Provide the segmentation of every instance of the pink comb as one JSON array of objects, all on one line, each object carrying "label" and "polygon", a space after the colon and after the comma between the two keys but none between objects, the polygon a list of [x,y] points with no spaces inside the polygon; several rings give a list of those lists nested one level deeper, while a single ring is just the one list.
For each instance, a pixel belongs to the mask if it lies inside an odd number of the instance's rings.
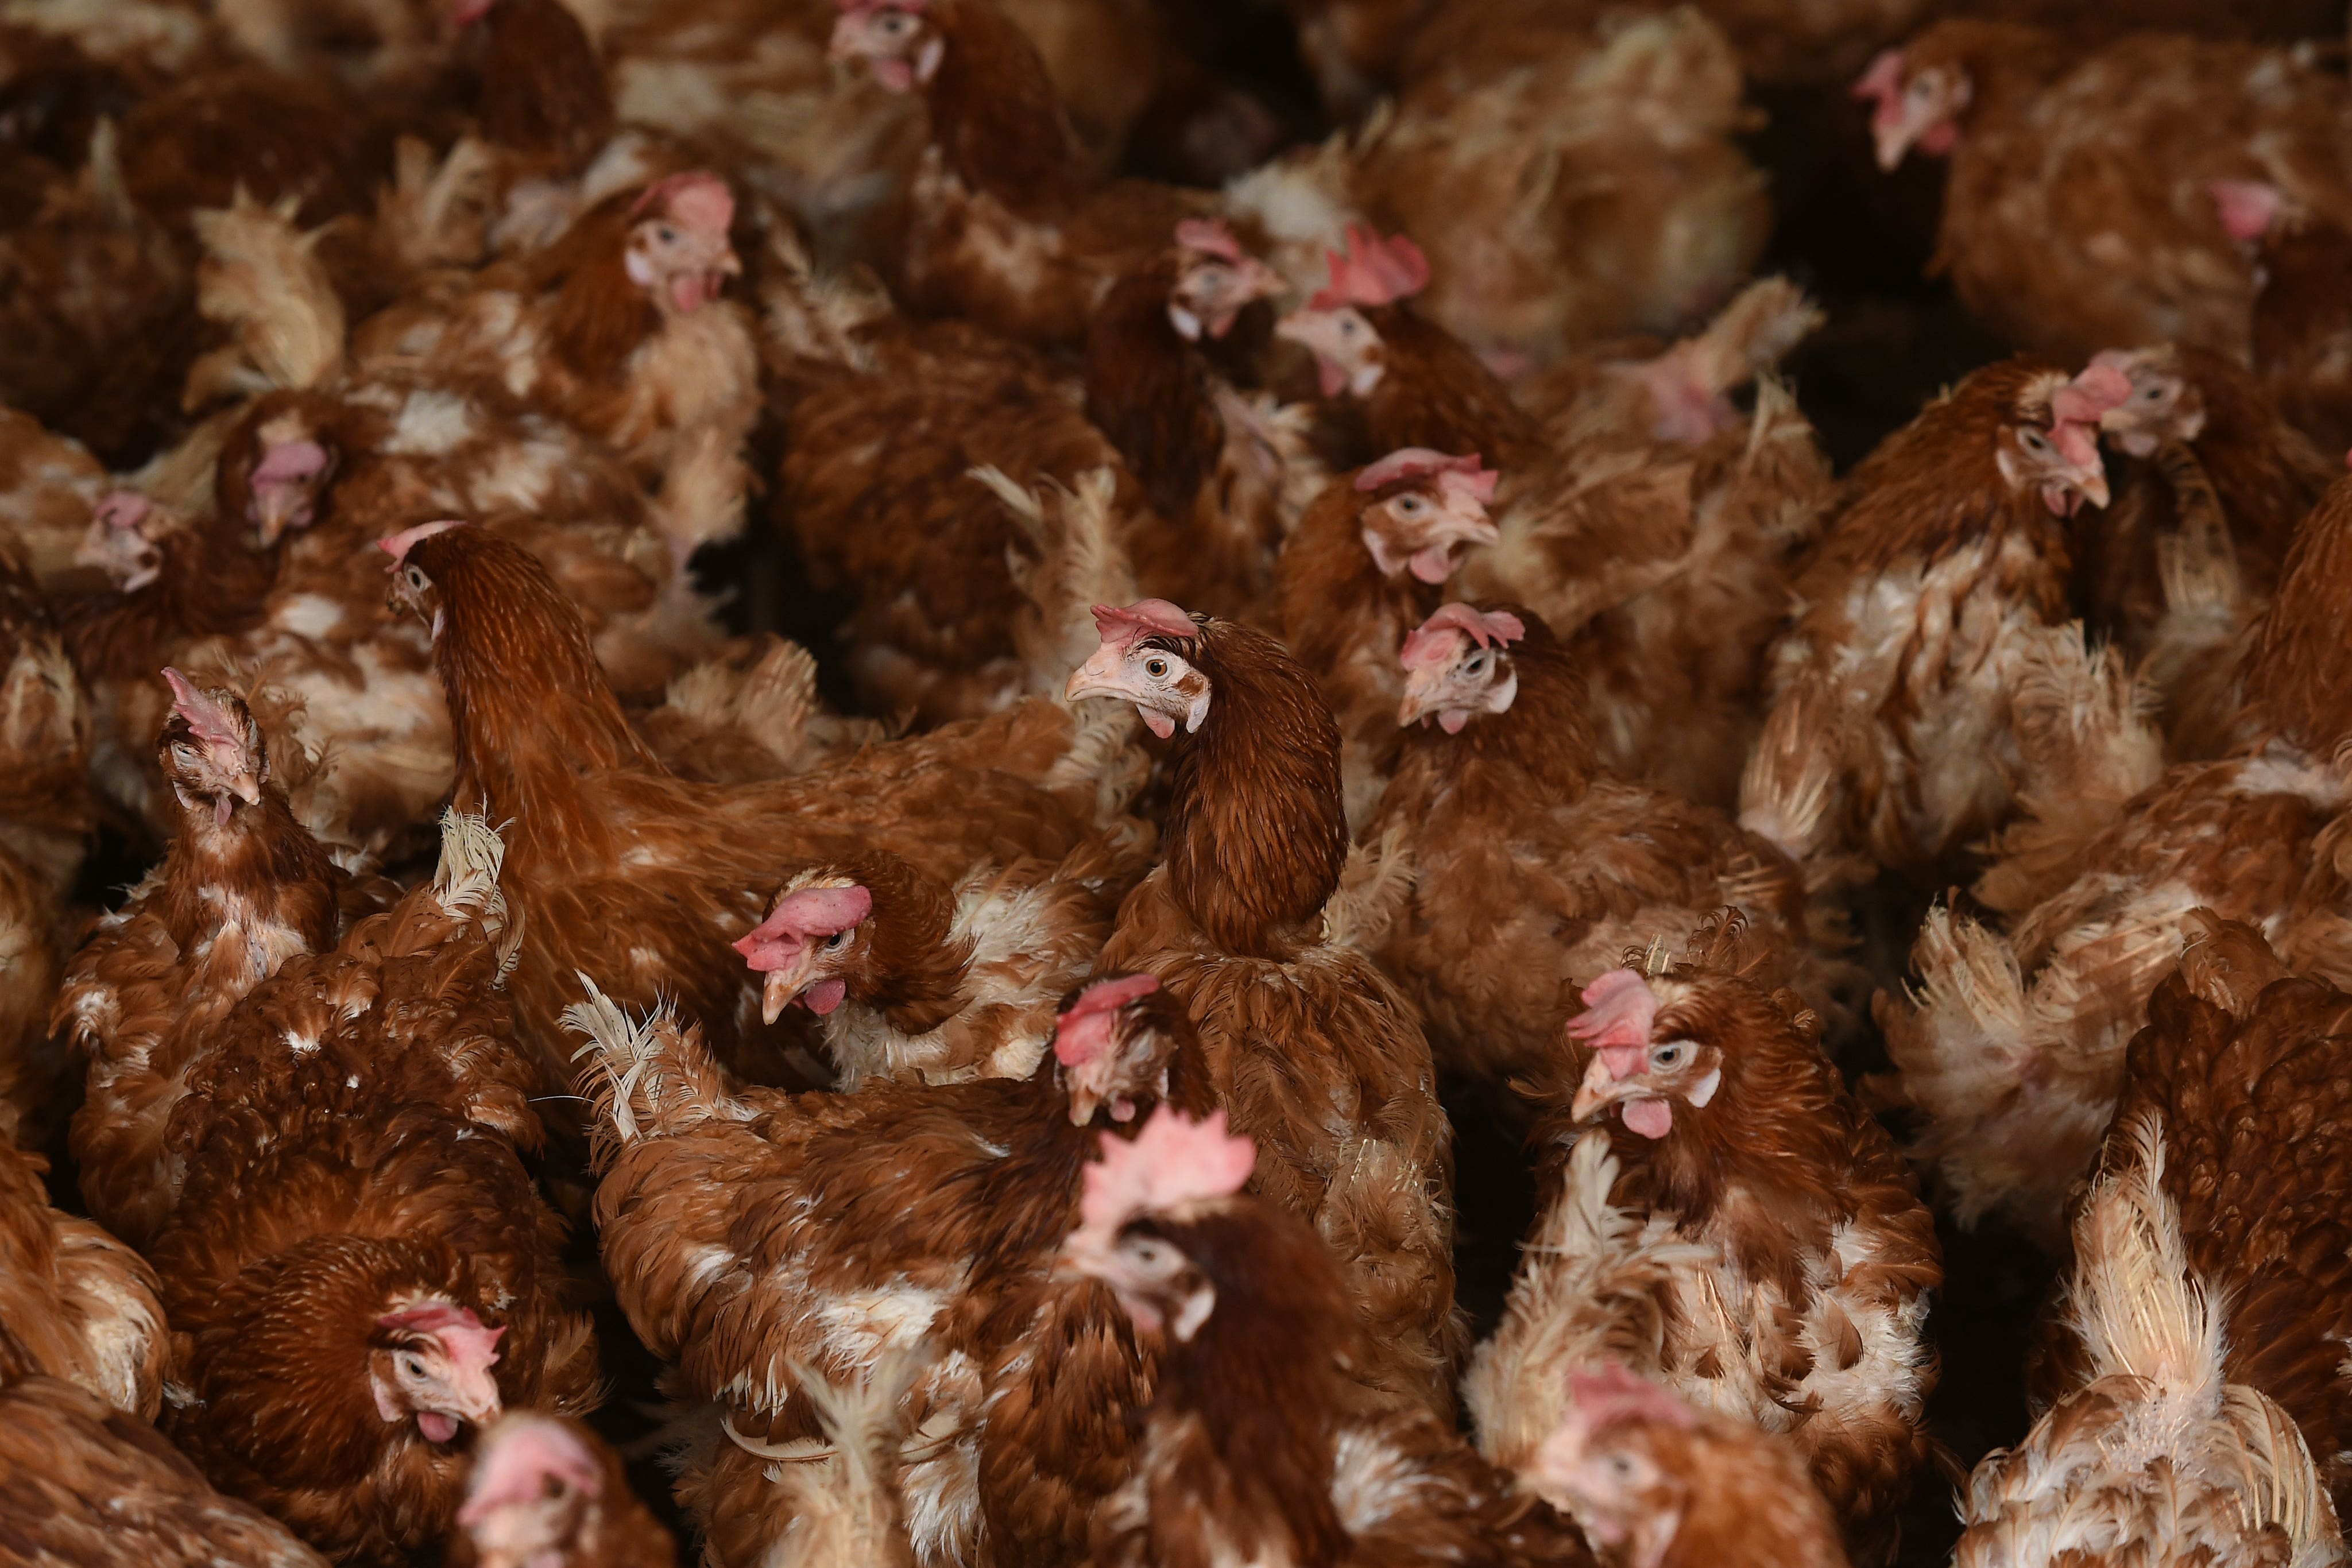
[{"label": "pink comb", "polygon": [[1638,1071],[1651,1041],[1653,1024],[1660,1004],[1643,975],[1622,968],[1604,973],[1580,993],[1588,1010],[1569,1020],[1566,1029],[1570,1037],[1591,1043],[1604,1061],[1612,1079],[1622,1081]]},{"label": "pink comb", "polygon": [[1202,630],[1184,611],[1169,601],[1150,598],[1123,608],[1100,604],[1090,607],[1103,644],[1129,650],[1148,636],[1160,635],[1185,639],[1196,638]]},{"label": "pink comb", "polygon": [[1227,1136],[1222,1109],[1197,1124],[1171,1106],[1159,1106],[1132,1142],[1104,1134],[1102,1159],[1085,1167],[1080,1227],[1070,1239],[1070,1247],[1107,1249],[1123,1226],[1140,1214],[1168,1210],[1189,1202],[1229,1197],[1243,1189],[1254,1167],[1255,1147],[1250,1138]]},{"label": "pink comb", "polygon": [[1054,1050],[1057,1061],[1066,1067],[1076,1067],[1097,1057],[1109,1047],[1112,1019],[1118,1010],[1131,1002],[1154,993],[1160,988],[1155,976],[1140,974],[1099,981],[1087,988],[1066,1011],[1057,1016]]},{"label": "pink comb", "polygon": [[315,476],[323,470],[327,462],[327,453],[318,442],[304,440],[273,445],[252,472],[251,483],[260,486],[282,484]]},{"label": "pink comb", "polygon": [[242,729],[228,708],[198,688],[179,670],[167,666],[161,672],[173,695],[173,711],[188,724],[196,739],[209,746],[242,747],[246,738]]},{"label": "pink comb", "polygon": [[1409,447],[1398,449],[1360,471],[1353,483],[1359,492],[1370,492],[1394,481],[1433,474],[1466,476],[1470,493],[1482,504],[1490,499],[1500,474],[1483,468],[1477,453],[1459,457],[1427,448]]},{"label": "pink comb", "polygon": [[1403,668],[1412,670],[1441,665],[1454,656],[1457,644],[1454,633],[1466,635],[1481,648],[1517,641],[1525,636],[1525,625],[1517,615],[1506,611],[1481,612],[1470,605],[1455,602],[1442,606],[1408,637],[1399,656]]},{"label": "pink comb", "polygon": [[1325,310],[1353,305],[1381,305],[1418,293],[1429,282],[1430,267],[1423,251],[1406,235],[1399,235],[1384,240],[1366,225],[1353,225],[1348,228],[1342,251],[1326,253],[1331,281],[1309,299],[1309,309]]},{"label": "pink comb", "polygon": [[783,897],[762,923],[732,945],[754,972],[768,972],[783,967],[811,938],[835,935],[862,924],[872,913],[872,894],[864,886],[804,887]]},{"label": "pink comb", "polygon": [[2098,460],[2095,433],[2102,415],[2127,401],[2132,388],[2128,377],[2113,364],[2094,361],[2066,385],[2059,389],[2052,397],[2053,442],[2069,461],[2082,467],[2096,466]]},{"label": "pink comb", "polygon": [[1887,48],[1875,57],[1861,77],[1856,79],[1849,91],[1855,99],[1873,99],[1884,104],[1899,96],[1903,88],[1904,58],[1900,49]]},{"label": "pink comb", "polygon": [[125,490],[117,490],[108,494],[98,502],[94,510],[95,517],[110,528],[127,530],[136,528],[152,511],[152,502],[142,494]]},{"label": "pink comb", "polygon": [[1227,225],[1217,219],[1188,219],[1178,222],[1174,235],[1179,246],[1186,249],[1235,262],[1242,260],[1242,247]]},{"label": "pink comb", "polygon": [[462,520],[446,519],[420,524],[378,540],[379,547],[391,556],[395,564],[404,562],[406,554],[421,540],[463,526]]},{"label": "pink comb", "polygon": [[707,235],[724,236],[732,225],[736,202],[728,184],[719,177],[704,170],[670,174],[648,186],[631,206],[628,216],[634,219],[656,207],[688,229]]},{"label": "pink comb", "polygon": [[2272,228],[2284,203],[2278,187],[2263,181],[2216,180],[2207,185],[2208,193],[2216,205],[2222,226],[2233,240],[2247,244],[2260,239]]},{"label": "pink comb", "polygon": [[604,1478],[593,1454],[577,1434],[559,1421],[518,1412],[508,1416],[483,1438],[467,1500],[457,1515],[459,1525],[471,1528],[502,1508],[539,1502],[547,1495],[546,1481],[551,1478],[591,1498],[601,1493]]},{"label": "pink comb", "polygon": [[499,1360],[496,1346],[507,1329],[486,1329],[472,1311],[445,1301],[429,1301],[378,1317],[377,1326],[406,1333],[427,1334],[440,1341],[459,1371],[485,1372]]},{"label": "pink comb", "polygon": [[1668,1390],[1637,1375],[1615,1362],[1605,1362],[1594,1370],[1573,1369],[1569,1375],[1570,1394],[1574,1408],[1569,1419],[1591,1432],[1633,1421],[1655,1422],[1685,1429],[1696,1427],[1698,1417],[1691,1406]]}]

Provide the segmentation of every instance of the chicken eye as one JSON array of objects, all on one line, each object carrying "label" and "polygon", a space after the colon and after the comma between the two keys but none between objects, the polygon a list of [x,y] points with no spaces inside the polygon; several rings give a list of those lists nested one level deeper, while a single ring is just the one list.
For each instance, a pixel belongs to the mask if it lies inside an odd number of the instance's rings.
[{"label": "chicken eye", "polygon": [[2156,401],[2163,395],[2164,389],[2158,386],[2151,386],[2142,390],[2138,395],[2144,401]]},{"label": "chicken eye", "polygon": [[894,13],[884,16],[879,27],[886,36],[895,37],[902,35],[908,30],[908,19],[902,14]]},{"label": "chicken eye", "polygon": [[1408,517],[1415,517],[1426,510],[1427,503],[1420,497],[1408,495],[1398,498],[1397,509],[1400,514]]},{"label": "chicken eye", "polygon": [[405,575],[408,585],[412,590],[421,592],[427,587],[427,580],[420,569],[415,566],[410,566],[405,569]]},{"label": "chicken eye", "polygon": [[1633,1475],[1634,1468],[1630,1458],[1622,1453],[1609,1455],[1608,1463],[1612,1474],[1622,1479],[1629,1479]]},{"label": "chicken eye", "polygon": [[1170,667],[1167,659],[1155,656],[1145,661],[1143,666],[1146,674],[1155,679],[1165,678]]},{"label": "chicken eye", "polygon": [[656,237],[663,245],[672,244],[677,237],[675,229],[666,224],[656,227]]},{"label": "chicken eye", "polygon": [[1338,329],[1342,336],[1352,337],[1358,329],[1358,322],[1351,317],[1341,317],[1338,323]]},{"label": "chicken eye", "polygon": [[1486,656],[1483,652],[1474,655],[1465,662],[1464,668],[1466,674],[1474,675],[1483,673],[1486,661]]},{"label": "chicken eye", "polygon": [[1650,1066],[1654,1071],[1670,1071],[1681,1065],[1688,1053],[1687,1042],[1675,1041],[1658,1047],[1650,1055]]},{"label": "chicken eye", "polygon": [[1933,84],[1929,78],[1922,77],[1913,80],[1906,89],[1906,93],[1913,100],[1924,102],[1932,95]]},{"label": "chicken eye", "polygon": [[836,950],[843,946],[850,934],[848,930],[833,933],[824,943],[825,950]]},{"label": "chicken eye", "polygon": [[402,1358],[402,1370],[408,1376],[421,1380],[427,1376],[426,1369],[422,1360],[411,1354]]},{"label": "chicken eye", "polygon": [[2030,428],[2021,431],[2020,435],[2021,444],[2027,451],[2036,454],[2045,453],[2048,449],[2048,444],[2039,432]]}]

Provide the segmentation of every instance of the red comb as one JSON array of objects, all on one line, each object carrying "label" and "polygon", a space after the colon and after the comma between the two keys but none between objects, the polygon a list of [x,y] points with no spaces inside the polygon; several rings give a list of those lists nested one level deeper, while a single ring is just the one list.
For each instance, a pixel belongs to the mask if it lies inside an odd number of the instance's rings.
[{"label": "red comb", "polygon": [[1455,632],[1467,636],[1480,647],[1519,641],[1525,634],[1525,624],[1510,612],[1481,612],[1470,605],[1455,602],[1442,606],[1408,637],[1400,655],[1402,666],[1411,670],[1437,665],[1454,657]]},{"label": "red comb", "polygon": [[1347,230],[1343,250],[1327,253],[1330,282],[1309,299],[1309,308],[1319,310],[1390,303],[1419,292],[1429,282],[1430,269],[1425,255],[1412,240],[1401,234],[1384,240],[1367,225],[1352,225]]},{"label": "red comb", "polygon": [[1090,608],[1103,643],[1129,649],[1148,636],[1158,635],[1187,639],[1198,636],[1201,629],[1187,612],[1169,601],[1149,598],[1126,607],[1096,604]]},{"label": "red comb", "polygon": [[2128,377],[2113,364],[2095,361],[2052,396],[2052,440],[2067,460],[2084,468],[2097,465],[2096,432],[2102,414],[2127,402],[2132,388]]},{"label": "red comb", "polygon": [[1569,1375],[1570,1392],[1574,1409],[1570,1418],[1592,1432],[1633,1421],[1653,1421],[1685,1429],[1696,1426],[1697,1415],[1688,1404],[1665,1388],[1635,1375],[1620,1364],[1609,1361],[1591,1370],[1573,1369]]},{"label": "red comb", "polygon": [[547,1494],[546,1480],[555,1479],[590,1498],[603,1490],[604,1478],[595,1456],[580,1436],[559,1421],[520,1412],[508,1416],[482,1439],[467,1499],[457,1515],[460,1526],[473,1527],[500,1509],[540,1502]]},{"label": "red comb", "polygon": [[1654,1020],[1661,1004],[1644,977],[1633,970],[1622,968],[1602,974],[1580,993],[1587,1010],[1568,1021],[1567,1030],[1571,1037],[1592,1044],[1605,1061],[1613,1080],[1623,1080],[1638,1071],[1651,1041]]},{"label": "red comb", "polygon": [[1074,1067],[1098,1057],[1110,1042],[1110,1019],[1118,1009],[1159,990],[1159,982],[1153,975],[1143,974],[1102,980],[1087,987],[1057,1019],[1054,1046],[1055,1057],[1066,1067]]},{"label": "red comb", "polygon": [[1904,59],[1900,49],[1887,48],[1875,57],[1861,77],[1856,79],[1849,91],[1855,99],[1874,99],[1883,101],[1900,93],[1903,85]]},{"label": "red comb", "polygon": [[1123,1226],[1139,1214],[1170,1209],[1186,1202],[1233,1196],[1244,1187],[1254,1167],[1255,1147],[1250,1138],[1227,1136],[1224,1113],[1221,1109],[1197,1124],[1171,1106],[1160,1105],[1132,1142],[1104,1134],[1101,1159],[1085,1167],[1080,1226],[1067,1243],[1072,1249],[1107,1249]]},{"label": "red comb", "polygon": [[2262,239],[2275,221],[2284,202],[2277,186],[2260,181],[2219,180],[2209,183],[2207,192],[2215,204],[2222,225],[2233,240],[2250,242]]},{"label": "red comb", "polygon": [[1235,262],[1243,258],[1242,247],[1227,225],[1218,219],[1188,219],[1178,222],[1174,235],[1179,246],[1186,249]]},{"label": "red comb", "polygon": [[812,937],[829,936],[862,924],[872,913],[872,895],[866,888],[854,884],[845,886],[807,887],[783,896],[761,924],[732,945],[753,971],[765,972],[780,968]]},{"label": "red comb", "polygon": [[461,520],[445,519],[420,524],[378,540],[379,547],[391,556],[394,563],[403,563],[411,548],[423,539],[464,526]]},{"label": "red comb", "polygon": [[472,1311],[444,1301],[428,1301],[378,1317],[377,1326],[407,1333],[427,1334],[440,1341],[460,1370],[485,1371],[499,1359],[495,1347],[506,1328],[486,1329]]},{"label": "red comb", "polygon": [[670,174],[648,186],[631,206],[628,215],[633,219],[657,206],[687,228],[701,234],[724,235],[732,225],[736,202],[728,184],[717,175],[702,170]]},{"label": "red comb", "polygon": [[198,741],[210,745],[243,746],[245,737],[232,713],[222,704],[194,685],[183,673],[168,665],[161,672],[173,695],[173,711],[186,722]]},{"label": "red comb", "polygon": [[1458,457],[1428,448],[1409,447],[1395,450],[1359,472],[1353,488],[1366,493],[1398,480],[1433,474],[1459,474],[1467,476],[1471,493],[1482,503],[1491,499],[1499,473],[1483,468],[1478,453]]}]

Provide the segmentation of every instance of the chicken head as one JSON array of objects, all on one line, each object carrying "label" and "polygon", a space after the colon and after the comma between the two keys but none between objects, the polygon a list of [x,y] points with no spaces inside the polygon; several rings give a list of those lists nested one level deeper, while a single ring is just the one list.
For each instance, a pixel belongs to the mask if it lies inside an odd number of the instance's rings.
[{"label": "chicken head", "polygon": [[1722,1083],[1723,1054],[1718,1047],[1683,1038],[1658,1039],[1657,1020],[1664,1000],[1650,979],[1633,970],[1618,969],[1601,976],[1581,992],[1587,1010],[1568,1021],[1566,1032],[1593,1048],[1593,1057],[1574,1098],[1570,1115],[1579,1123],[1592,1121],[1616,1106],[1627,1129],[1645,1138],[1658,1140],[1671,1132],[1675,1100],[1700,1109],[1710,1103]]},{"label": "chicken head", "polygon": [[1188,645],[1199,635],[1199,624],[1185,611],[1164,600],[1144,600],[1125,608],[1097,604],[1091,608],[1102,642],[1097,652],[1072,674],[1066,685],[1066,701],[1111,697],[1134,703],[1146,726],[1160,738],[1171,737],[1180,723],[1188,734],[1197,731],[1209,712],[1213,694],[1208,675],[1189,662],[1178,645]]},{"label": "chicken head", "polygon": [[1475,716],[1507,712],[1517,694],[1517,675],[1507,648],[1526,635],[1525,622],[1507,610],[1484,611],[1455,601],[1442,606],[1408,637],[1399,657],[1408,676],[1397,719],[1401,727],[1434,718],[1446,734],[1458,734]]},{"label": "chicken head", "polygon": [[827,56],[835,61],[866,60],[877,81],[890,92],[904,93],[932,80],[944,58],[946,43],[939,29],[927,19],[928,0],[841,0],[841,12],[831,35]]},{"label": "chicken head", "polygon": [[604,1489],[603,1468],[583,1439],[562,1422],[527,1412],[504,1414],[481,1437],[467,1496],[456,1520],[470,1539],[480,1568],[530,1568],[534,1564],[565,1560],[586,1515]]},{"label": "chicken head", "polygon": [[321,513],[336,465],[336,457],[299,411],[289,410],[262,423],[254,434],[257,455],[247,479],[250,495],[246,515],[256,529],[257,540],[266,549],[289,532],[310,527]]},{"label": "chicken head", "polygon": [[129,593],[147,586],[160,578],[163,559],[157,543],[178,526],[176,517],[155,507],[147,497],[134,491],[118,490],[102,497],[94,508],[91,520],[74,553],[75,564],[103,570],[121,592]]},{"label": "chicken head", "polygon": [[422,539],[465,525],[459,520],[444,519],[421,524],[379,539],[378,544],[391,558],[387,606],[396,612],[412,614],[427,622],[434,637],[437,639],[444,626],[444,614],[435,585],[421,565],[407,559],[411,549]]},{"label": "chicken head", "polygon": [[834,1012],[846,997],[848,982],[842,972],[857,956],[859,934],[874,912],[871,891],[845,876],[802,876],[781,889],[763,922],[733,945],[751,970],[763,974],[762,1021],[772,1024],[789,1004],[798,999],[821,1017]]},{"label": "chicken head", "polygon": [[158,744],[163,770],[183,809],[194,812],[209,810],[216,826],[226,826],[238,803],[257,804],[268,774],[268,754],[257,725],[244,702],[226,688],[199,689],[179,670],[167,667],[161,673],[173,695],[173,708]]},{"label": "chicken head", "polygon": [[1686,1432],[1696,1425],[1696,1413],[1675,1396],[1612,1363],[1595,1370],[1570,1373],[1570,1410],[1559,1427],[1540,1447],[1525,1478],[1537,1495],[1573,1516],[1596,1542],[1633,1568],[1655,1568],[1669,1551],[1687,1507],[1687,1479],[1662,1461],[1654,1439],[1663,1432]]},{"label": "chicken head", "polygon": [[1147,1332],[1167,1331],[1181,1342],[1189,1341],[1207,1321],[1215,1306],[1215,1286],[1179,1244],[1176,1232],[1182,1226],[1212,1211],[1242,1190],[1255,1165],[1255,1145],[1249,1138],[1227,1136],[1222,1110],[1197,1123],[1171,1106],[1161,1106],[1130,1142],[1105,1133],[1102,1159],[1085,1169],[1080,1227],[1066,1240],[1061,1266],[1106,1282],[1136,1324]]},{"label": "chicken head", "polygon": [[1427,286],[1431,271],[1424,254],[1404,235],[1384,239],[1362,225],[1349,226],[1342,251],[1328,253],[1329,281],[1303,308],[1286,314],[1277,324],[1276,336],[1304,345],[1316,356],[1322,394],[1332,398],[1345,392],[1362,398],[1376,389],[1385,371],[1385,347],[1366,309],[1406,298]]},{"label": "chicken head", "polygon": [[1996,461],[2000,474],[2012,489],[2037,491],[2053,515],[2071,517],[2084,501],[2104,508],[2110,496],[2096,437],[2105,414],[2128,400],[2132,388],[2124,374],[2110,364],[2094,363],[2070,381],[2054,371],[2036,378],[2021,395],[1996,435]]},{"label": "chicken head", "polygon": [[1360,516],[1362,540],[1382,575],[1392,578],[1407,571],[1423,583],[1441,585],[1454,573],[1462,546],[1496,544],[1501,536],[1486,509],[1500,476],[1482,467],[1475,453],[1461,458],[1423,448],[1402,448],[1360,470],[1353,481],[1354,488],[1368,498]]},{"label": "chicken head", "polygon": [[485,1328],[474,1312],[438,1297],[400,1306],[378,1318],[371,1343],[368,1374],[377,1412],[387,1424],[414,1417],[421,1435],[434,1443],[452,1442],[465,1422],[485,1427],[501,1415],[501,1397],[491,1369],[499,1359],[496,1345],[507,1330]]},{"label": "chicken head", "polygon": [[1179,223],[1175,234],[1181,260],[1168,304],[1169,319],[1181,337],[1195,341],[1204,333],[1219,340],[1229,332],[1242,309],[1257,300],[1279,296],[1287,285],[1278,271],[1244,251],[1227,225],[1215,220],[1192,219]]},{"label": "chicken head", "polygon": [[1930,156],[1947,156],[1958,142],[1960,119],[1972,99],[1972,83],[1956,64],[1931,64],[1909,70],[1903,51],[1891,48],[1880,54],[1852,89],[1853,97],[1874,102],[1871,123],[1877,162],[1883,171],[1894,171],[1915,145]]},{"label": "chicken head", "polygon": [[2128,382],[2128,394],[2099,417],[2100,431],[2133,457],[2147,458],[2164,443],[2194,441],[2202,432],[2207,419],[2202,394],[2191,382],[2177,350],[2168,345],[2136,350],[2108,350],[2095,357],[2092,364],[2115,370]]},{"label": "chicken head", "polygon": [[719,298],[729,278],[740,274],[742,267],[728,236],[736,212],[733,195],[725,182],[713,173],[697,171],[669,175],[647,187],[630,208],[632,222],[624,259],[626,274],[666,317],[686,315]]},{"label": "chicken head", "polygon": [[1168,1093],[1170,1063],[1174,1049],[1143,1003],[1160,990],[1157,977],[1144,974],[1097,979],[1070,995],[1057,1015],[1052,1043],[1058,1078],[1068,1098],[1071,1124],[1084,1127],[1104,1108],[1115,1123],[1134,1121],[1140,1097],[1165,1098]]}]

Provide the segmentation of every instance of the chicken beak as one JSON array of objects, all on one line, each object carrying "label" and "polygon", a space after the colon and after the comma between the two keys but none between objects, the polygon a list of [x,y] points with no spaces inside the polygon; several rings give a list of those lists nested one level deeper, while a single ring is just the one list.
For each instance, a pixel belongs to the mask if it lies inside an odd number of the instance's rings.
[{"label": "chicken beak", "polygon": [[258,804],[261,799],[260,782],[251,771],[243,771],[232,779],[230,787],[238,798],[248,805]]},{"label": "chicken beak", "polygon": [[252,517],[262,549],[273,547],[289,531],[307,525],[306,507],[299,493],[290,486],[273,486],[258,491],[253,497]]},{"label": "chicken beak", "polygon": [[1106,643],[1068,677],[1064,694],[1065,701],[1073,702],[1092,698],[1109,698],[1130,701],[1138,700],[1136,695],[1127,685],[1124,651]]},{"label": "chicken beak", "polygon": [[1283,275],[1271,266],[1254,257],[1245,257],[1237,270],[1237,281],[1243,304],[1278,297],[1287,289],[1287,281]]},{"label": "chicken beak", "polygon": [[1882,172],[1892,172],[1903,163],[1911,144],[1913,135],[1907,124],[1899,122],[1873,128],[1876,162]]},{"label": "chicken beak", "polygon": [[769,971],[765,977],[762,993],[762,1024],[773,1025],[784,1009],[807,988],[818,952],[814,944],[804,944],[798,956],[784,967]]},{"label": "chicken beak", "polygon": [[2108,482],[2103,467],[2093,465],[2083,472],[2074,481],[2075,487],[2088,503],[2103,509],[2107,507],[2110,497]]},{"label": "chicken beak", "polygon": [[451,1391],[458,1408],[446,1413],[457,1416],[480,1428],[486,1428],[499,1419],[502,1413],[502,1401],[494,1378],[487,1367],[471,1371],[457,1380]]},{"label": "chicken beak", "polygon": [[1571,1120],[1580,1124],[1591,1119],[1622,1097],[1620,1086],[1610,1073],[1606,1061],[1596,1051],[1571,1105]]},{"label": "chicken beak", "polygon": [[1412,671],[1407,677],[1404,694],[1400,704],[1397,722],[1401,727],[1409,727],[1424,718],[1438,713],[1444,706],[1446,670],[1425,669]]}]

